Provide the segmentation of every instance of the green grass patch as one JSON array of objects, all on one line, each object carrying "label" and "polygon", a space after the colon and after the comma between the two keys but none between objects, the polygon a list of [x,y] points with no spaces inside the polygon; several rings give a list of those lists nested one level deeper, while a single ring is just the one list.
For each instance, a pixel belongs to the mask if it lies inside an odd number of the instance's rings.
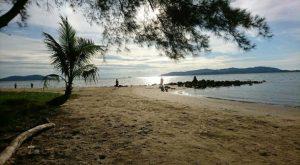
[{"label": "green grass patch", "polygon": [[57,105],[50,105],[49,102],[54,99],[62,97],[62,95],[57,93],[41,92],[0,92],[0,148],[2,148],[7,138],[14,135],[29,129],[35,126],[46,122],[45,119],[55,114],[58,110]]}]

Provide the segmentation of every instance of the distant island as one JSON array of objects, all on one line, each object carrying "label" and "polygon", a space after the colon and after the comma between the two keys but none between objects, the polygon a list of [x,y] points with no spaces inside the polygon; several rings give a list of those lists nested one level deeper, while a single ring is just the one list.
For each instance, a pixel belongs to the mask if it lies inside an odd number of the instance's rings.
[{"label": "distant island", "polygon": [[43,80],[44,76],[40,75],[28,75],[26,76],[11,76],[0,79],[0,81],[26,81],[39,80]]},{"label": "distant island", "polygon": [[260,67],[239,68],[234,68],[216,69],[203,69],[195,70],[180,72],[172,72],[160,75],[163,76],[177,76],[194,75],[209,75],[228,74],[239,74],[258,73],[269,73],[288,72],[300,72],[300,70],[283,70],[276,68],[268,67],[264,67],[260,66]]}]

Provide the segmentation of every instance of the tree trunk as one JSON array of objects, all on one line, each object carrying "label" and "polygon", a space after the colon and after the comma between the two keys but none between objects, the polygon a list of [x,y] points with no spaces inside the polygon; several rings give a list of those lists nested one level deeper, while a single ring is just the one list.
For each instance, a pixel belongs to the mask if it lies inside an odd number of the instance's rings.
[{"label": "tree trunk", "polygon": [[9,22],[15,18],[20,12],[20,11],[24,9],[26,4],[29,1],[27,0],[17,0],[14,4],[12,8],[11,9],[1,16],[0,17],[0,29],[4,27],[5,26],[7,26]]},{"label": "tree trunk", "polygon": [[33,128],[24,132],[18,136],[11,142],[9,146],[8,145],[0,155],[0,165],[6,164],[5,163],[13,154],[17,149],[19,147],[20,147],[23,142],[30,137],[44,130],[49,129],[54,127],[56,125],[53,123],[49,123],[41,125],[40,125]]},{"label": "tree trunk", "polygon": [[72,83],[67,83],[65,91],[65,95],[68,99],[69,98],[72,92]]}]

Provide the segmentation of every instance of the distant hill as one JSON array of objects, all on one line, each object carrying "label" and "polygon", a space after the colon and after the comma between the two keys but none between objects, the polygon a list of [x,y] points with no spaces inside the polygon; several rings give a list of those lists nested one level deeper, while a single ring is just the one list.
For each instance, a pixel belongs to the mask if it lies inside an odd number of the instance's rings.
[{"label": "distant hill", "polygon": [[227,74],[238,74],[257,73],[269,73],[288,72],[300,72],[300,70],[282,70],[277,68],[267,67],[252,67],[250,68],[234,68],[216,69],[203,69],[195,70],[180,72],[172,72],[164,74],[161,75],[164,76],[177,76],[194,75],[208,75]]},{"label": "distant hill", "polygon": [[30,75],[26,76],[11,76],[4,78],[0,79],[0,81],[26,81],[39,80],[43,80],[44,76],[40,75]]}]

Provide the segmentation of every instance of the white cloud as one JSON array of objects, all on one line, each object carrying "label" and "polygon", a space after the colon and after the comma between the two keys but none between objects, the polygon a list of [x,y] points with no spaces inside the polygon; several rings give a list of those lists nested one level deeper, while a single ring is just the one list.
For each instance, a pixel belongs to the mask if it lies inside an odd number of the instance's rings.
[{"label": "white cloud", "polygon": [[49,56],[46,51],[46,49],[44,45],[41,40],[28,38],[20,36],[9,35],[2,33],[0,33],[0,60],[3,61],[27,61],[44,62],[48,62]]},{"label": "white cloud", "polygon": [[47,52],[45,47],[41,40],[33,39],[20,36],[8,35],[0,32],[0,77],[2,77],[14,74],[14,75],[35,74],[45,74],[53,72],[52,68],[53,68],[50,64],[49,53]]},{"label": "white cloud", "polygon": [[[29,17],[26,21],[29,27],[30,26],[35,26],[41,28],[42,31],[47,31],[47,28],[51,29],[55,29],[59,28],[60,16],[67,17],[70,23],[75,29],[78,33],[78,34],[91,38],[96,38],[97,34],[102,34],[101,33],[103,29],[99,26],[89,24],[86,19],[83,15],[81,10],[77,9],[75,13],[72,8],[66,3],[66,4],[58,8],[55,4],[51,5],[50,6],[49,10],[47,10],[45,4],[40,7],[39,7],[33,3],[27,8],[27,12],[29,16]],[[7,28],[11,28],[12,24],[19,21],[21,17],[17,16],[9,24]],[[5,3],[4,4],[0,9],[4,11],[8,9],[12,6],[10,6]],[[23,32],[27,33],[24,30]]]},{"label": "white cloud", "polygon": [[236,44],[231,41],[226,41],[221,38],[219,38],[215,36],[212,35],[210,38],[210,46],[212,50],[212,52],[216,53],[233,54],[240,53],[241,51]]},{"label": "white cloud", "polygon": [[268,21],[298,21],[299,23],[300,13],[300,1],[298,0],[237,0],[233,1],[232,6],[246,9],[251,12],[267,18]]}]

